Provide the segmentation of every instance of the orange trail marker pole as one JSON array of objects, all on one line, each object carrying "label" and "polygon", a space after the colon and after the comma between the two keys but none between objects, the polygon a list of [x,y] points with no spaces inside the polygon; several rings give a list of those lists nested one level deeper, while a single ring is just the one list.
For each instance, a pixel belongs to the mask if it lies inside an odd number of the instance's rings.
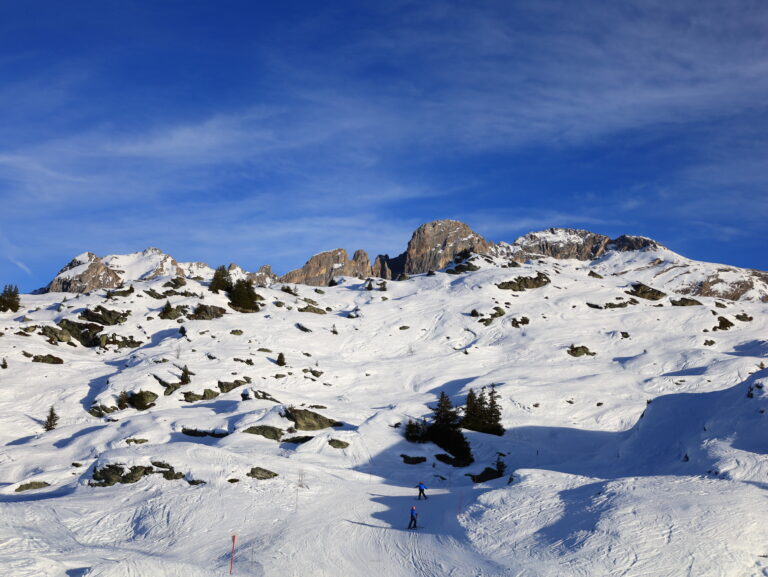
[{"label": "orange trail marker pole", "polygon": [[230,567],[229,574],[231,575],[233,574],[234,558],[235,553],[236,535],[232,535],[232,546],[230,562]]}]

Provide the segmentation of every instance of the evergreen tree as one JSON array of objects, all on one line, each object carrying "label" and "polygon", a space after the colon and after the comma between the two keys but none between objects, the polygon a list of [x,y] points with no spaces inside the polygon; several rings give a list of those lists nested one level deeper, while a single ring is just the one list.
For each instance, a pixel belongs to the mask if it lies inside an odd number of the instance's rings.
[{"label": "evergreen tree", "polygon": [[476,429],[474,430],[482,431],[484,425],[488,420],[488,400],[485,387],[482,387],[477,399],[477,414]]},{"label": "evergreen tree", "polygon": [[5,357],[4,359],[3,357],[2,362],[0,362],[0,368],[5,369],[9,368],[8,367],[7,361]]},{"label": "evergreen tree", "polygon": [[474,389],[470,389],[466,399],[466,405],[464,411],[464,416],[461,422],[461,426],[466,429],[477,430],[479,420],[477,396]]},{"label": "evergreen tree", "polygon": [[56,428],[59,418],[55,411],[54,407],[51,406],[48,414],[43,426],[45,431],[50,431]]},{"label": "evergreen tree", "polygon": [[437,404],[433,410],[433,422],[434,426],[442,428],[451,429],[457,428],[459,419],[456,409],[453,406],[447,394],[442,390]]},{"label": "evergreen tree", "polygon": [[230,305],[238,311],[254,312],[259,310],[259,306],[257,302],[257,295],[250,280],[242,279],[236,282],[229,292],[230,301]]},{"label": "evergreen tree", "polygon": [[373,283],[372,279],[369,278],[366,283],[365,286],[365,290],[368,291],[372,291],[373,289]]},{"label": "evergreen tree", "polygon": [[415,442],[422,443],[426,442],[426,424],[422,421],[414,421],[413,419],[409,419],[405,429],[405,438],[410,442]]},{"label": "evergreen tree", "polygon": [[281,353],[279,353],[277,358],[276,363],[279,366],[285,366],[286,364],[286,360],[284,355],[281,351]]},{"label": "evergreen tree", "polygon": [[5,285],[3,291],[0,295],[0,312],[5,312],[9,311],[13,312],[17,312],[21,306],[18,288],[14,285]]},{"label": "evergreen tree", "polygon": [[504,434],[504,429],[501,423],[501,419],[502,415],[500,406],[498,402],[500,396],[493,383],[490,388],[487,416],[487,420],[484,424],[485,433],[486,432],[500,436]]},{"label": "evergreen tree", "polygon": [[501,424],[501,409],[499,403],[500,394],[496,391],[495,385],[491,385],[488,394],[483,386],[478,396],[472,389],[467,396],[466,406],[461,424],[463,428],[485,433],[502,436],[505,430]]},{"label": "evergreen tree", "polygon": [[338,282],[333,278],[332,277],[328,284],[329,287],[334,287],[338,285]]},{"label": "evergreen tree", "polygon": [[221,290],[227,293],[232,290],[233,287],[231,278],[229,273],[223,265],[217,268],[214,273],[213,278],[209,286],[209,290],[212,292],[217,293]]},{"label": "evergreen tree", "polygon": [[187,366],[185,365],[182,370],[181,377],[181,383],[185,385],[191,383],[190,372]]},{"label": "evergreen tree", "polygon": [[433,408],[433,421],[428,427],[425,421],[419,423],[410,418],[405,428],[405,438],[412,442],[424,442],[431,441],[453,456],[453,464],[460,467],[467,466],[473,462],[471,447],[459,427],[460,419],[448,396],[445,392],[441,392],[437,405]]},{"label": "evergreen tree", "polygon": [[447,394],[443,391],[433,411],[433,422],[426,431],[426,438],[453,455],[457,466],[466,466],[473,461],[471,449],[467,440],[459,428],[459,417]]},{"label": "evergreen tree", "polygon": [[172,312],[173,308],[170,303],[167,299],[166,302],[160,312],[159,315],[160,318],[167,318],[170,313]]},{"label": "evergreen tree", "polygon": [[121,410],[128,408],[129,404],[129,395],[126,390],[122,390],[118,396],[117,403],[118,408]]}]

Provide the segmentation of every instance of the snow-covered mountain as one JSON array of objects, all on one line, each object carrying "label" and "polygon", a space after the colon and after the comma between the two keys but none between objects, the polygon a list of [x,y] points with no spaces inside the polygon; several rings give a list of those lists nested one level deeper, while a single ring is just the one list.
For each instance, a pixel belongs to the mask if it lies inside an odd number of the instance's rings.
[{"label": "snow-covered mountain", "polygon": [[[178,262],[171,256],[156,248],[151,247],[139,252],[122,255],[108,255],[100,258],[93,253],[87,252],[77,256],[65,266],[47,286],[37,292],[62,292],[85,293],[99,289],[120,287],[129,282],[149,280],[164,276],[175,276],[204,281],[212,278],[215,269],[202,262]],[[261,267],[256,273],[251,273],[234,264],[229,264],[228,271],[233,280],[248,278],[260,287],[273,281],[275,277],[269,266]]]},{"label": "snow-covered mountain", "polygon": [[[209,292],[206,280],[193,280],[183,265],[154,276],[152,268],[125,258],[115,268],[144,279],[84,294],[21,295],[22,309],[0,315],[0,393],[0,574],[18,577],[190,576],[228,574],[232,536],[236,534],[234,575],[364,575],[374,571],[381,576],[768,575],[768,545],[765,539],[768,479],[768,310],[762,301],[673,294],[673,271],[655,275],[679,257],[655,243],[620,251],[596,239],[594,254],[554,258],[528,239],[401,281],[339,277],[337,286],[323,288],[275,282],[258,290],[260,311],[246,315],[229,307],[226,294]],[[402,432],[408,419],[428,418],[441,391],[461,407],[469,391],[494,384],[501,397],[503,437],[465,430],[475,461],[467,467],[452,467],[436,445],[406,442]],[[407,531],[408,511],[416,504],[420,529]],[[54,430],[42,431],[50,406],[60,418]],[[427,483],[428,501],[415,501],[417,482]],[[691,275],[706,263],[687,263]],[[479,482],[485,468],[496,478]]]},{"label": "snow-covered mountain", "polygon": [[755,300],[768,301],[768,272],[692,260],[679,255],[651,239],[644,237],[623,235],[615,239],[583,230],[559,228],[530,233],[519,238],[512,245],[501,243],[495,247],[496,254],[503,254],[522,262],[546,256],[555,258],[588,261],[590,266],[600,274],[622,276],[657,287],[665,291],[688,295],[717,297],[732,300]]},{"label": "snow-covered mountain", "polygon": [[[356,250],[351,260],[346,250],[340,248],[315,254],[300,268],[278,277],[267,264],[255,272],[249,272],[232,263],[228,269],[233,279],[248,278],[258,286],[268,286],[274,282],[307,284],[313,286],[328,286],[335,277],[350,276],[365,278],[372,276],[388,280],[411,274],[419,274],[446,267],[460,254],[472,252],[522,263],[548,257],[563,260],[584,260],[600,274],[623,275],[656,287],[664,291],[687,295],[713,296],[733,300],[768,300],[768,272],[740,268],[688,259],[645,237],[623,235],[617,239],[583,230],[557,228],[530,233],[519,238],[513,243],[492,243],[473,231],[466,224],[456,221],[444,220],[424,224],[415,231],[405,251],[396,257],[378,255],[372,265],[365,250]],[[89,252],[76,257],[40,292],[68,292],[83,293],[102,288],[115,288],[132,281],[153,279],[160,276],[175,275],[198,280],[210,280],[214,269],[202,262],[181,263],[154,247],[143,251],[126,255],[111,255],[101,258]]]}]

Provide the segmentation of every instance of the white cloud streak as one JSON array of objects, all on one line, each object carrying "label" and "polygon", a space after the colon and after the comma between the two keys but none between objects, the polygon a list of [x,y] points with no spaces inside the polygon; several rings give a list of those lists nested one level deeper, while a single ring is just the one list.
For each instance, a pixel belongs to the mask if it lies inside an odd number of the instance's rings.
[{"label": "white cloud streak", "polygon": [[[766,186],[764,160],[768,147],[751,127],[766,119],[768,84],[768,10],[763,2],[739,0],[733,3],[658,1],[588,4],[547,0],[526,4],[489,2],[457,3],[403,2],[377,10],[376,28],[363,27],[321,50],[300,52],[300,60],[284,49],[287,43],[310,43],[322,21],[301,20],[284,43],[262,49],[266,81],[274,81],[270,97],[233,109],[215,107],[195,118],[173,116],[143,126],[117,115],[112,123],[82,121],[77,128],[46,134],[41,127],[0,144],[0,225],[17,236],[29,222],[41,233],[15,252],[29,262],[51,252],[136,250],[147,244],[181,248],[192,258],[212,259],[225,252],[249,267],[268,260],[295,267],[312,251],[339,246],[382,252],[400,250],[423,214],[464,219],[491,238],[508,240],[531,229],[553,226],[634,226],[640,219],[681,219],[734,228],[733,219],[741,219],[746,230],[755,231],[768,214],[765,196],[754,198],[757,188]],[[481,154],[508,155],[524,150],[566,150],[622,141],[681,139],[691,130],[688,154],[669,181],[660,184],[651,176],[634,191],[598,191],[591,199],[572,199],[558,210],[514,209],[516,194],[509,194],[503,206],[474,206],[454,201],[459,194],[471,197],[485,186],[482,173],[446,188],[440,169]],[[42,74],[0,90],[0,106],[17,111],[31,128],[36,112],[43,119],[77,103],[89,73],[85,63],[82,71],[66,70],[51,80],[50,98],[40,94]],[[436,174],[417,168],[429,162],[438,167]]]}]

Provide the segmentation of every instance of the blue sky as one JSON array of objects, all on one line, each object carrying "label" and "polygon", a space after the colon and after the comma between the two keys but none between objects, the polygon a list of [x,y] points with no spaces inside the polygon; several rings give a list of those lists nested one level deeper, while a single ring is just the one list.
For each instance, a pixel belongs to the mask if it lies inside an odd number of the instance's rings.
[{"label": "blue sky", "polygon": [[626,233],[649,236],[688,257],[768,270],[768,162],[768,4],[764,0],[596,2],[559,1],[376,2],[140,1],[67,2],[31,0],[0,5],[0,284],[15,283],[25,292],[46,284],[71,257],[87,250],[103,255],[159,247],[180,260],[202,260],[214,265],[235,262],[250,270],[269,263],[279,274],[301,265],[313,253],[337,247],[397,255],[419,223],[442,218],[462,219],[488,239],[513,241],[520,234],[552,226],[580,227],[613,236]]}]

